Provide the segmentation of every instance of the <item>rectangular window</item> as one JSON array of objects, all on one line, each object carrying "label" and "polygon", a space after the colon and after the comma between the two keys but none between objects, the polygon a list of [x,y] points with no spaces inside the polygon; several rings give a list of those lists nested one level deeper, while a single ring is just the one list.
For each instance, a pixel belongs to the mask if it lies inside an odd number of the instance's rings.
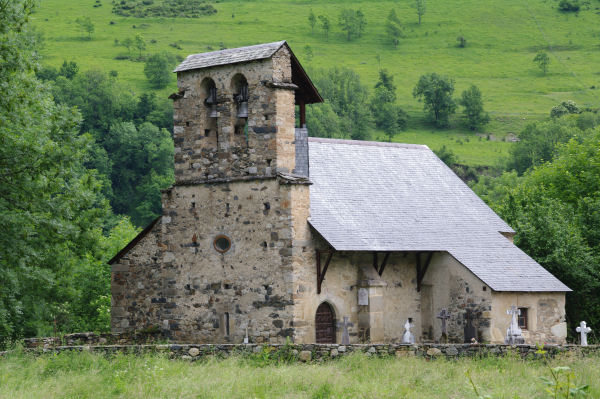
[{"label": "rectangular window", "polygon": [[518,317],[518,322],[519,328],[524,329],[528,329],[528,308],[521,307],[517,309],[519,309],[520,313]]}]

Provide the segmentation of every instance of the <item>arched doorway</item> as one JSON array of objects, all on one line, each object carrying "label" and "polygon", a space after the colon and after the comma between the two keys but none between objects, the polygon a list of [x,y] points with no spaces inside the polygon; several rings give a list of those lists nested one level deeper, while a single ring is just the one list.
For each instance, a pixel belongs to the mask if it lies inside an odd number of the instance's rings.
[{"label": "arched doorway", "polygon": [[315,329],[316,343],[323,343],[327,344],[331,343],[335,343],[336,338],[335,323],[335,315],[332,307],[328,303],[324,302],[319,305],[317,309],[315,319]]}]

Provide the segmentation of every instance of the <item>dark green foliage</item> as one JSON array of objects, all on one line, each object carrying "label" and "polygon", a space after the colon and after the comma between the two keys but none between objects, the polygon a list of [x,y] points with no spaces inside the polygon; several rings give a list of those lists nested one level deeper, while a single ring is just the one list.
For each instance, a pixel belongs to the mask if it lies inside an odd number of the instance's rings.
[{"label": "dark green foliage", "polygon": [[456,164],[458,160],[456,156],[452,150],[447,148],[444,144],[439,150],[434,150],[434,152],[447,166],[452,167]]},{"label": "dark green foliage", "polygon": [[326,40],[328,40],[328,36],[330,28],[330,23],[328,18],[326,17],[328,16],[320,15],[318,16],[319,24],[320,26],[323,31]]},{"label": "dark green foliage", "polygon": [[406,127],[408,116],[399,106],[395,104],[396,98],[396,87],[393,82],[393,76],[385,70],[380,70],[379,75],[379,79],[375,86],[373,97],[371,99],[370,107],[376,126],[384,131],[388,137],[390,142],[394,134]]},{"label": "dark green foliage", "polygon": [[531,124],[526,127],[519,135],[520,141],[516,143],[511,147],[508,167],[515,170],[520,174],[524,173],[528,168],[550,161],[554,158],[556,145],[560,143],[564,143],[574,137],[585,135],[585,130],[579,127],[581,125],[586,130],[598,125],[599,119],[592,114],[586,113],[577,115],[573,115],[548,121]]},{"label": "dark green foliage", "polygon": [[426,1],[424,0],[415,0],[413,4],[418,16],[418,22],[420,26],[421,22],[422,18],[426,11]]},{"label": "dark green foliage", "polygon": [[458,45],[458,47],[463,48],[465,48],[467,44],[467,41],[465,37],[461,35],[457,37]]},{"label": "dark green foliage", "polygon": [[403,37],[403,26],[394,9],[392,9],[388,15],[385,27],[387,36],[390,40],[396,49],[400,41],[400,38]]},{"label": "dark green foliage", "polygon": [[565,115],[572,114],[578,114],[582,112],[575,102],[571,100],[567,100],[556,106],[551,109],[550,116],[553,118],[561,117]]},{"label": "dark green foliage", "polygon": [[308,18],[308,20],[311,27],[311,33],[314,33],[314,28],[317,20],[315,15],[312,9],[311,8]]},{"label": "dark green foliage", "polygon": [[576,12],[580,10],[580,4],[578,0],[560,0],[559,4],[558,5],[559,10],[565,12]]},{"label": "dark green foliage", "polygon": [[479,128],[489,122],[490,118],[488,114],[483,111],[483,102],[481,93],[477,86],[473,85],[468,90],[463,91],[459,104],[464,107],[463,112],[467,122],[467,126],[472,130]]},{"label": "dark green foliage", "polygon": [[[322,127],[330,127],[339,131],[342,137],[363,140],[369,137],[369,133],[372,123],[372,118],[368,102],[368,89],[361,84],[359,75],[350,69],[337,67],[327,70],[318,70],[311,75],[316,86],[327,104],[316,104],[308,107],[307,124],[311,135],[323,137],[334,137],[331,132],[324,131]],[[316,122],[311,119],[323,116],[327,119]],[[337,124],[334,120],[334,113],[337,117]],[[319,112],[315,110],[323,107]]]},{"label": "dark green foliage", "polygon": [[364,31],[365,27],[367,23],[364,15],[361,10],[347,9],[343,9],[340,13],[338,19],[338,23],[342,31],[346,32],[346,37],[349,42],[354,37],[360,37]]},{"label": "dark green foliage", "polygon": [[159,89],[165,88],[171,80],[172,70],[176,61],[174,56],[168,53],[158,53],[149,57],[145,62],[144,73],[151,84],[155,87]]},{"label": "dark green foliage", "polygon": [[141,1],[137,0],[115,0],[113,4],[112,12],[119,15],[127,17],[139,17],[137,18],[152,17],[185,18],[197,18],[204,15],[212,15],[217,13],[217,9],[210,3],[205,0],[145,0]]},{"label": "dark green foliage", "polygon": [[58,75],[63,76],[68,79],[72,79],[78,73],[79,69],[76,63],[77,62],[71,61],[68,62],[65,60],[62,65],[59,71],[58,70]]},{"label": "dark green foliage", "polygon": [[413,96],[424,102],[424,110],[428,112],[432,118],[437,127],[447,127],[449,124],[449,117],[456,112],[456,104],[452,96],[454,89],[454,80],[445,76],[441,76],[435,73],[422,75],[419,80],[413,91]]},{"label": "dark green foliage", "polygon": [[[78,126],[81,119],[76,109],[54,103],[49,86],[36,80],[32,36],[26,34],[26,22],[34,4],[28,1],[3,2],[0,8],[0,85],[4,90],[0,102],[0,226],[0,345],[25,335],[49,334],[53,332],[95,329],[104,330],[108,328],[106,313],[110,270],[105,262],[112,255],[111,251],[132,236],[126,232],[116,244],[101,233],[116,222],[101,192],[101,185],[96,172],[85,168],[93,143],[91,135],[79,135]],[[133,233],[133,229],[128,225],[121,230]]]}]

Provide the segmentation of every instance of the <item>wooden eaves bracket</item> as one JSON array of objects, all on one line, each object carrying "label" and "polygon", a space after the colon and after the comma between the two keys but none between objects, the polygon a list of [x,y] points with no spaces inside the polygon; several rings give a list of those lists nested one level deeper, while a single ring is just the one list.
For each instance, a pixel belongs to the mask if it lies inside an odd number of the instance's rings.
[{"label": "wooden eaves bracket", "polygon": [[390,252],[386,252],[382,261],[381,265],[379,265],[378,260],[378,253],[374,251],[373,254],[373,266],[380,277],[381,277],[386,265],[390,255]]},{"label": "wooden eaves bracket", "polygon": [[417,291],[420,292],[423,278],[428,268],[433,255],[433,252],[427,252],[428,255],[424,265],[422,265],[422,263],[421,256],[422,252],[416,252],[416,257],[417,279]]},{"label": "wooden eaves bracket", "polygon": [[[332,248],[326,250],[316,250],[316,256],[317,278],[317,294],[321,294],[321,289],[322,283],[324,279],[329,265],[334,252],[337,252]],[[324,265],[321,270],[321,254],[326,254],[328,255]]]}]

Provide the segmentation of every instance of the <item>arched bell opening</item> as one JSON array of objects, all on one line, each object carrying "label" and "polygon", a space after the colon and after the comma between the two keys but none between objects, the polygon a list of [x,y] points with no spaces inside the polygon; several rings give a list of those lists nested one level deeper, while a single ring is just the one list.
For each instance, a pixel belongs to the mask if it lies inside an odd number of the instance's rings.
[{"label": "arched bell opening", "polygon": [[336,321],[335,312],[332,306],[327,302],[322,302],[318,307],[315,316],[315,343],[332,344],[336,342]]},{"label": "arched bell opening", "polygon": [[200,87],[200,91],[201,99],[205,107],[200,107],[200,120],[203,121],[203,131],[201,133],[204,139],[209,144],[217,145],[218,137],[217,119],[219,115],[217,110],[218,102],[218,94],[216,85],[213,79],[207,77],[202,80]]},{"label": "arched bell opening", "polygon": [[249,88],[247,80],[243,74],[238,73],[231,79],[231,91],[233,94],[233,108],[232,113],[235,137],[242,137],[245,142],[248,138],[248,117],[249,111],[248,107],[249,99]]}]

